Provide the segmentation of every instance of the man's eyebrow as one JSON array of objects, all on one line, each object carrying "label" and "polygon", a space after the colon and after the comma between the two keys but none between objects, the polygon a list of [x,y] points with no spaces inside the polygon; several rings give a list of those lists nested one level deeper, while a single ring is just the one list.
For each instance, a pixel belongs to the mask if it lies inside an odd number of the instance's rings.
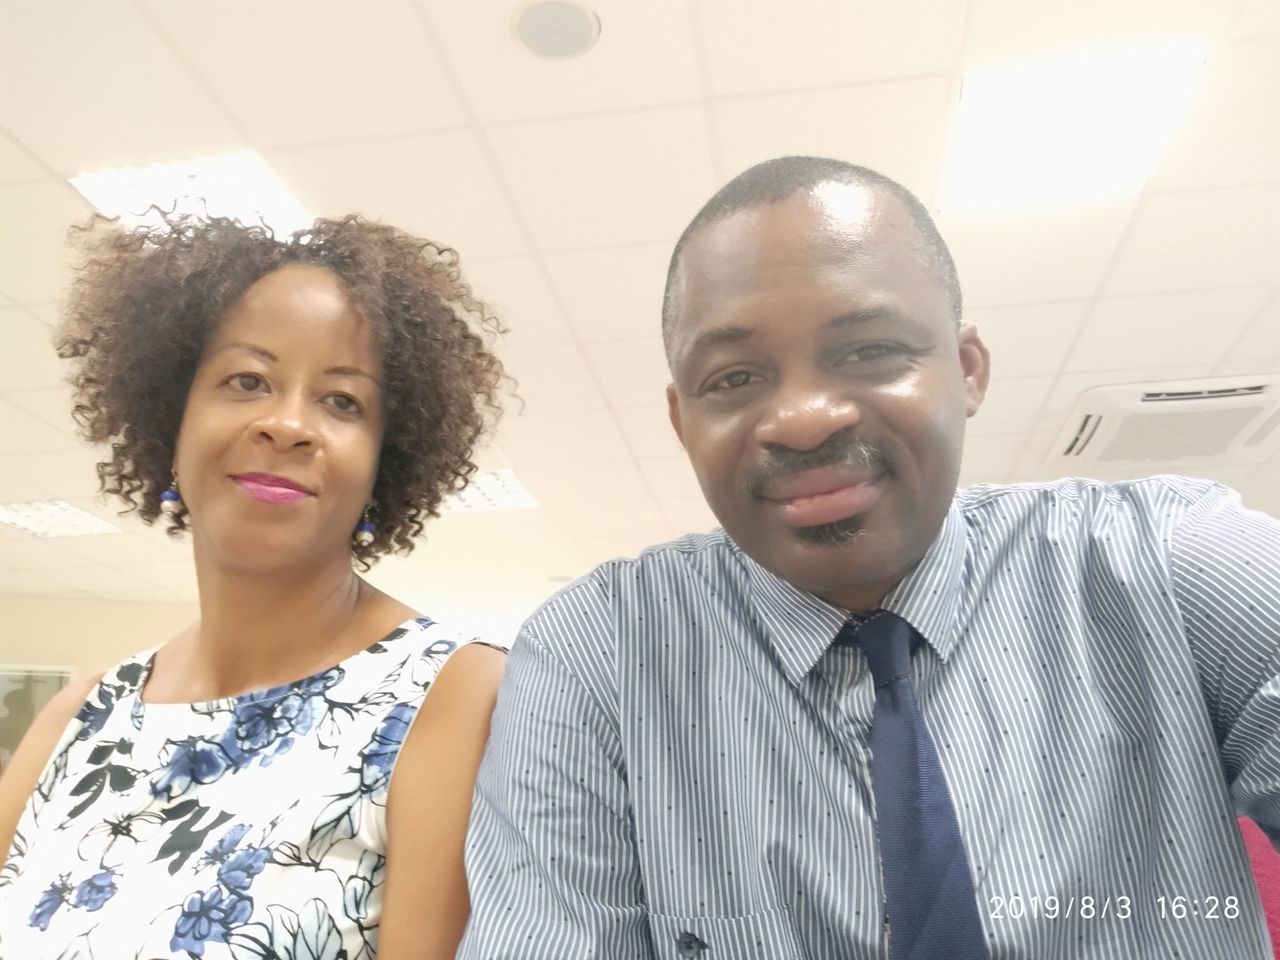
[{"label": "man's eyebrow", "polygon": [[754,335],[754,329],[740,326],[724,326],[700,332],[695,336],[689,347],[686,356],[692,358],[716,346],[740,343],[750,340]]}]

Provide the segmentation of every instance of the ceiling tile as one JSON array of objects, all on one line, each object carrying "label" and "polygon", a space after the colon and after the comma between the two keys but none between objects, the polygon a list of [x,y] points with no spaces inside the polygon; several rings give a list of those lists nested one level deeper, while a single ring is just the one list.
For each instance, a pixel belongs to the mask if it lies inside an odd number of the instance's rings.
[{"label": "ceiling tile", "polygon": [[50,173],[16,143],[0,132],[0,183],[7,183],[46,179]]},{"label": "ceiling tile", "polygon": [[458,3],[453,0],[424,0],[424,5],[476,115],[483,121],[501,121],[619,110],[696,99],[700,92],[686,3],[681,0],[593,0],[589,7],[598,15],[602,28],[596,45],[579,57],[556,60],[543,58],[526,49],[515,35],[514,23],[518,5],[511,3]]},{"label": "ceiling tile", "polygon": [[640,500],[608,501],[590,510],[564,509],[548,509],[554,523],[570,537],[581,538],[631,533],[649,534],[659,528],[663,531],[659,536],[665,536],[664,519],[652,497]]},{"label": "ceiling tile", "polygon": [[640,472],[652,493],[659,501],[691,499],[702,500],[702,494],[696,476],[690,463],[686,456],[639,460]]},{"label": "ceiling tile", "polygon": [[540,249],[553,252],[617,244],[672,242],[716,186],[703,110],[696,107],[677,107],[591,118],[518,125],[493,129],[489,134],[500,164]]},{"label": "ceiling tile", "polygon": [[652,336],[641,339],[587,343],[584,348],[589,362],[610,403],[618,407],[642,406],[662,401],[665,397],[665,388],[671,381],[661,336]]},{"label": "ceiling tile", "polygon": [[554,510],[561,510],[588,505],[594,506],[606,502],[623,502],[648,499],[654,495],[634,461],[629,459],[581,464],[566,468],[558,464],[543,463],[522,465],[516,475],[540,504]]},{"label": "ceiling tile", "polygon": [[992,366],[996,376],[1026,377],[1057,374],[1065,356],[1080,329],[1090,301],[1079,300],[1052,303],[965,309],[965,321],[976,325],[979,334],[991,352]]},{"label": "ceiling tile", "polygon": [[701,33],[705,47],[712,92],[718,94],[783,90],[949,71],[958,63],[965,13],[963,0],[908,0],[892,3],[850,3],[845,0],[694,0],[701,15]]},{"label": "ceiling tile", "polygon": [[34,596],[55,595],[65,592],[66,588],[41,574],[32,571],[18,570],[0,570],[0,595]]},{"label": "ceiling tile", "polygon": [[719,526],[718,521],[703,498],[699,496],[660,500],[659,505],[660,509],[672,528],[671,536],[676,537],[689,533],[698,533],[707,532]]},{"label": "ceiling tile", "polygon": [[635,557],[647,548],[664,542],[670,539],[669,525],[661,520],[650,529],[630,531],[604,535],[579,537],[573,541],[584,570],[588,570],[598,565],[614,559]]},{"label": "ceiling tile", "polygon": [[463,263],[464,272],[474,292],[494,310],[507,331],[499,349],[562,345],[572,341],[572,332],[537,261],[530,257],[521,256],[496,259],[468,260]]},{"label": "ceiling tile", "polygon": [[[267,5],[253,0],[221,0],[216,5],[149,0],[148,8],[239,124],[257,144],[270,146],[419,132],[461,124],[466,118],[410,1],[351,4],[345,0],[275,0]],[[264,92],[264,67],[279,80]]]},{"label": "ceiling tile", "polygon": [[148,583],[113,565],[100,564],[62,567],[40,571],[41,575],[57,583],[78,594],[88,594],[105,599],[114,599],[118,591],[136,591],[147,587]]},{"label": "ceiling tile", "polygon": [[[51,388],[1,392],[0,397],[15,406],[59,430],[72,440],[78,439],[77,426],[71,416],[73,404],[70,387],[65,385]],[[1,367],[4,361],[0,360]]]},{"label": "ceiling tile", "polygon": [[1232,8],[1232,13],[1224,32],[1227,36],[1236,37],[1271,36],[1280,35],[1280,5],[1273,0],[1236,0]]},{"label": "ceiling tile", "polygon": [[1214,369],[1214,375],[1228,375],[1258,373],[1273,373],[1280,369],[1280,289],[1272,293],[1271,301],[1262,311],[1252,325],[1232,347],[1223,359]]},{"label": "ceiling tile", "polygon": [[58,358],[53,345],[50,329],[25,310],[18,308],[0,308],[0,341],[4,348],[0,352],[0,390],[9,391],[54,387],[63,383],[71,368]]},{"label": "ceiling tile", "polygon": [[194,564],[188,560],[156,563],[129,564],[128,570],[129,574],[162,589],[163,594],[156,599],[160,602],[179,602],[197,598],[198,592]]},{"label": "ceiling tile", "polygon": [[993,378],[981,408],[968,422],[966,434],[971,437],[1027,433],[1035,428],[1037,416],[1055,381],[1054,376],[1024,378]]},{"label": "ceiling tile", "polygon": [[[22,43],[8,43],[0,60],[0,124],[59,172],[68,175],[103,168],[214,154],[244,147],[243,140],[223,112],[133,3],[122,0],[99,0],[93,3],[0,3],[0,36],[22,38]],[[255,65],[255,78],[261,85],[262,65]]]},{"label": "ceiling tile", "polygon": [[159,539],[144,535],[140,524],[117,517],[113,521],[126,527],[124,534],[68,538],[65,542],[66,549],[78,556],[82,563],[92,565],[114,565],[125,567],[134,564],[178,562],[190,562],[190,545],[163,536]]},{"label": "ceiling tile", "polygon": [[1176,366],[1217,361],[1252,322],[1272,288],[1254,287],[1105,299],[1097,303],[1064,369],[1072,372],[1131,368],[1138,364],[1154,366]]},{"label": "ceiling tile", "polygon": [[605,461],[624,461],[629,459],[630,453],[612,413],[606,410],[571,410],[555,415],[520,413],[514,408],[502,420],[497,437],[498,445],[511,461],[518,476],[523,464],[568,466]]},{"label": "ceiling tile", "polygon": [[790,154],[826,156],[866,166],[904,183],[929,206],[936,198],[952,100],[950,79],[944,77],[902,81],[788,95],[724,101],[713,104],[713,129],[718,139],[722,167],[729,177],[763,160]]},{"label": "ceiling tile", "polygon": [[48,327],[53,328],[61,321],[61,304],[56,301],[40,303],[22,303],[23,308],[34,316]]},{"label": "ceiling tile", "polygon": [[[98,486],[96,464],[108,455],[104,449],[82,443],[62,440],[61,446],[43,451],[17,452],[4,455],[4,469],[6,473],[39,487],[42,499],[92,498],[96,495]],[[39,425],[40,433],[31,428],[37,441],[40,437],[48,437],[54,442],[62,437],[52,429],[31,417],[31,422]],[[0,431],[0,437],[6,437],[8,424],[7,405],[0,401],[0,423],[6,424],[6,431]]]},{"label": "ceiling tile", "polygon": [[514,387],[519,399],[506,402],[507,410],[514,411],[521,409],[521,400],[528,415],[536,416],[554,415],[563,411],[599,410],[605,406],[605,400],[577,345],[567,345],[503,350],[502,357],[506,372],[517,381]]},{"label": "ceiling tile", "polygon": [[42,181],[17,185],[0,186],[0,290],[19,303],[57,300],[64,293],[70,279],[67,231],[72,225],[84,222],[93,211],[90,206],[63,182]]},{"label": "ceiling tile", "polygon": [[1112,295],[1280,283],[1280,183],[1267,185],[1153,195],[1148,198],[1108,280],[1106,292]]},{"label": "ceiling tile", "polygon": [[1280,125],[1272,117],[1280,98],[1280,36],[1272,40],[1230,44],[1218,48],[1209,61],[1199,97],[1151,183],[1158,189],[1221,186],[1263,182],[1280,178]]},{"label": "ceiling tile", "polygon": [[[11,503],[28,502],[43,499],[45,495],[42,488],[29,480],[11,473],[9,469],[8,457],[4,464],[4,473],[0,473],[0,503]],[[0,524],[0,529],[6,530],[12,529]]]},{"label": "ceiling tile", "polygon": [[526,244],[474,135],[464,131],[391,140],[273,151],[266,155],[269,163],[293,190],[303,205],[315,216],[337,217],[358,212],[459,250],[464,265],[472,258],[523,253]]},{"label": "ceiling tile", "polygon": [[0,453],[5,459],[4,469],[10,474],[27,479],[37,479],[28,475],[25,465],[27,455],[55,452],[60,453],[79,445],[66,431],[57,429],[0,398]]},{"label": "ceiling tile", "polygon": [[1228,4],[1201,0],[1147,0],[1118,3],[1113,0],[1077,0],[1068,4],[1027,3],[1023,0],[971,0],[965,47],[965,61],[970,64],[1034,57],[1098,45],[1142,42],[1161,37],[1200,36],[1212,39],[1223,21]]},{"label": "ceiling tile", "polygon": [[619,408],[614,411],[628,446],[637,459],[654,459],[684,456],[684,451],[671,425],[666,403],[633,407]]},{"label": "ceiling tile", "polygon": [[576,336],[583,342],[624,339],[648,336],[660,331],[662,301],[668,264],[675,238],[671,242],[560,253],[547,256],[546,263],[564,303]]},{"label": "ceiling tile", "polygon": [[64,547],[66,538],[39,538],[27,536],[19,539],[8,539],[0,540],[0,560],[14,569],[23,570],[47,571],[77,565],[83,565],[83,561]]},{"label": "ceiling tile", "polygon": [[965,438],[960,476],[960,486],[986,482],[1010,482],[1014,475],[1014,468],[1022,449],[1021,436],[969,436]]},{"label": "ceiling tile", "polygon": [[939,226],[955,258],[966,305],[980,307],[1091,298],[1097,293],[1133,211],[1132,201],[1053,214],[947,216],[945,212],[939,217]]}]

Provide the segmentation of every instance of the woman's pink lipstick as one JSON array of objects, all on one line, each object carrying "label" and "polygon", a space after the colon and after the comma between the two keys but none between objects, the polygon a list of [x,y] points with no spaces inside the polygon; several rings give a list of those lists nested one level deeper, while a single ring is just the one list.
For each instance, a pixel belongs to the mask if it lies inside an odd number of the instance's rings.
[{"label": "woman's pink lipstick", "polygon": [[276,476],[263,474],[232,475],[231,479],[250,496],[259,501],[272,504],[288,504],[297,502],[314,494],[289,480]]}]

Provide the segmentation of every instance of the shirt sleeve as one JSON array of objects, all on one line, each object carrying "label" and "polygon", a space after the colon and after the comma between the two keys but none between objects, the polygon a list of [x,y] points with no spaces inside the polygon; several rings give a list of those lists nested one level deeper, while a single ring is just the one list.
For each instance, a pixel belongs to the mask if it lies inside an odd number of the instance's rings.
[{"label": "shirt sleeve", "polygon": [[604,622],[597,611],[545,610],[525,625],[512,649],[493,718],[490,739],[478,778],[466,850],[472,913],[458,956],[462,960],[562,960],[566,958],[651,958],[652,952],[613,696],[604,690],[603,652],[584,662],[571,642]]},{"label": "shirt sleeve", "polygon": [[1280,521],[1268,515],[1244,509],[1237,493],[1215,485],[1191,506],[1175,528],[1170,543],[1173,586],[1197,663],[1205,698],[1217,736],[1225,777],[1237,811],[1254,819],[1280,849]]}]

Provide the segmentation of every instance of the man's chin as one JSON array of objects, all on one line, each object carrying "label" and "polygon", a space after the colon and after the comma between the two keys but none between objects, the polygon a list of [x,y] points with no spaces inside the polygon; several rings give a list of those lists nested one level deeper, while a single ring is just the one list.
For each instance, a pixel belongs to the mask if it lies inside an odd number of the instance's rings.
[{"label": "man's chin", "polygon": [[841,520],[819,525],[794,528],[794,534],[801,542],[812,545],[837,547],[850,544],[863,534],[865,527],[860,517],[854,516]]}]

